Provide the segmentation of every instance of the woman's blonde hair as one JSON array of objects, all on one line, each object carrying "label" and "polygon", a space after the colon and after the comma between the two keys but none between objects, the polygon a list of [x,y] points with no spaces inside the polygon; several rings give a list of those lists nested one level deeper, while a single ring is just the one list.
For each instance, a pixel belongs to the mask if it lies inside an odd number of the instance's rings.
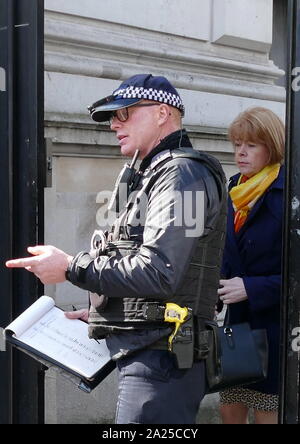
[{"label": "woman's blonde hair", "polygon": [[283,163],[285,144],[285,130],[284,125],[280,118],[271,110],[261,107],[253,107],[239,114],[235,120],[231,124],[228,131],[228,135],[231,142],[242,141],[265,144],[269,150],[270,154],[269,164],[279,163]]}]

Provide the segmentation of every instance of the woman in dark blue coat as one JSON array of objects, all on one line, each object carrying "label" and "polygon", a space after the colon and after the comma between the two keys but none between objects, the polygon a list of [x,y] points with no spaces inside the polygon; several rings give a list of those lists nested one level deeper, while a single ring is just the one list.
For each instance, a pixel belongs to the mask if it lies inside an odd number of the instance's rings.
[{"label": "woman in dark blue coat", "polygon": [[222,419],[224,423],[247,424],[248,410],[254,408],[255,423],[277,423],[279,372],[280,293],[281,289],[281,267],[284,173],[282,164],[284,155],[284,126],[280,119],[271,111],[264,108],[253,108],[240,114],[231,125],[229,129],[229,138],[233,143],[235,151],[235,160],[240,173],[231,178],[229,186],[229,205],[227,235],[224,253],[223,268],[223,278],[220,282],[219,296],[221,301],[227,305],[226,322],[234,324],[248,321],[253,329],[266,328],[269,344],[269,366],[267,379],[262,382],[242,387],[233,388],[220,393]]}]

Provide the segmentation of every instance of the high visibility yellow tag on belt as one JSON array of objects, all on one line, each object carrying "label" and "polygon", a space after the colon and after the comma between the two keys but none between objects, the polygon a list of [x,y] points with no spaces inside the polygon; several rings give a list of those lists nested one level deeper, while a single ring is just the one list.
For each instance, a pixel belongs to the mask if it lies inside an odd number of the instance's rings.
[{"label": "high visibility yellow tag on belt", "polygon": [[184,307],[180,307],[180,306],[174,303],[167,303],[166,306],[164,318],[165,322],[171,322],[175,323],[175,328],[173,332],[169,337],[168,342],[168,347],[169,351],[172,351],[172,344],[173,340],[176,335],[179,328],[182,323],[184,323],[187,317],[188,313],[188,308]]}]

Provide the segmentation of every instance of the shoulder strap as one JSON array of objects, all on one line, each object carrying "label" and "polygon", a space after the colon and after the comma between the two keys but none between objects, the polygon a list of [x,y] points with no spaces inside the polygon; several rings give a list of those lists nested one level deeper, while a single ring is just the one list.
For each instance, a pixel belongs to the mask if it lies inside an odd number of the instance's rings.
[{"label": "shoulder strap", "polygon": [[192,148],[177,148],[179,149],[172,150],[171,153],[172,158],[190,158],[203,163],[205,167],[209,170],[215,179],[218,187],[218,191],[221,199],[224,194],[224,187],[226,183],[226,178],[222,167],[219,161],[215,157],[211,155],[206,153],[207,152],[198,151]]},{"label": "shoulder strap", "polygon": [[210,171],[214,178],[216,182],[220,199],[221,201],[225,192],[224,188],[226,183],[226,178],[223,170],[220,163],[216,158],[211,155],[207,154],[206,152],[198,151],[190,147],[183,147],[179,148],[173,149],[168,149],[160,153],[150,165],[149,170],[158,170],[164,165],[170,161],[177,158],[188,158],[200,162]]}]

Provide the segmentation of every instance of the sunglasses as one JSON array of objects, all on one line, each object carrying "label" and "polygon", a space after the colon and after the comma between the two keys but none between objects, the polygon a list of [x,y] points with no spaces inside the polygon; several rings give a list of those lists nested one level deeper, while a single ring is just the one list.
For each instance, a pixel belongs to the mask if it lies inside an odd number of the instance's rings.
[{"label": "sunglasses", "polygon": [[[124,122],[128,120],[129,115],[128,110],[129,107],[125,107],[127,108],[122,108],[115,111],[112,111],[110,119],[109,120],[111,124],[113,120],[116,117],[120,122]],[[130,108],[137,107],[141,107],[158,106],[161,104],[157,103],[150,103],[152,104],[146,103],[148,104],[137,104],[130,107]]]}]

